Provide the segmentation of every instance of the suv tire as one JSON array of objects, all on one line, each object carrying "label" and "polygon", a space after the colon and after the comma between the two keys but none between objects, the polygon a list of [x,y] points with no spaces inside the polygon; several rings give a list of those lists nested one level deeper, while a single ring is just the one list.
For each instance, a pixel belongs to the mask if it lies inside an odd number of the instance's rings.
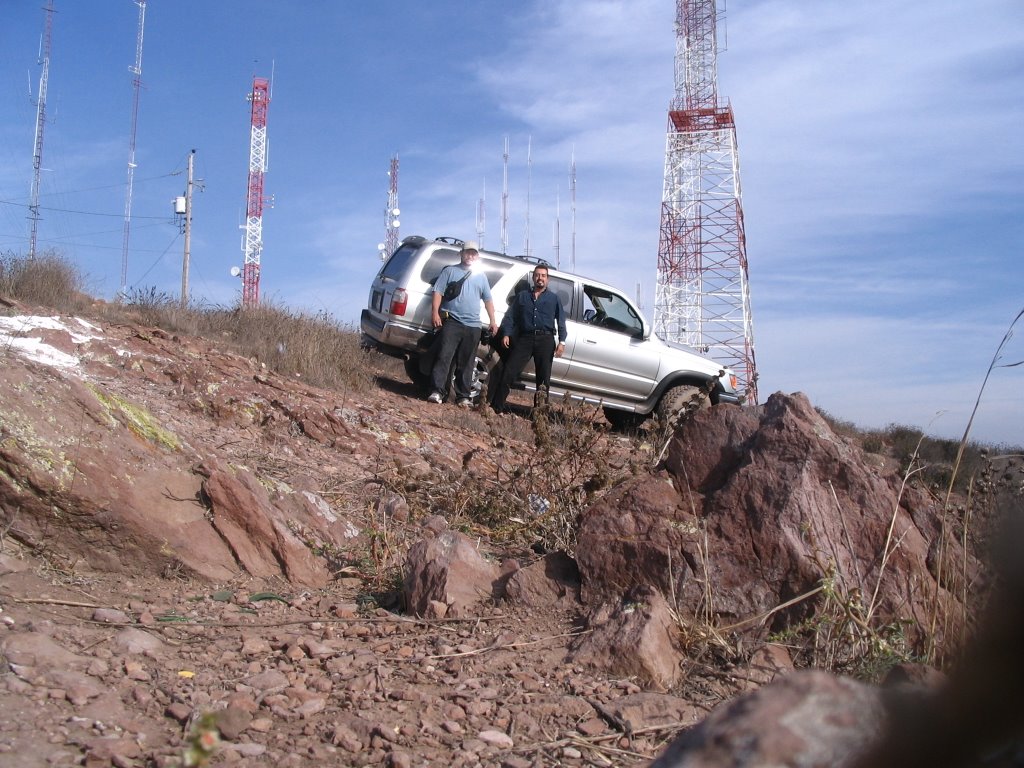
[{"label": "suv tire", "polygon": [[421,358],[417,354],[404,359],[404,365],[407,376],[418,389],[425,390],[430,387],[430,375],[422,371],[420,367],[421,363]]},{"label": "suv tire", "polygon": [[704,408],[709,406],[708,395],[700,386],[685,384],[672,387],[664,393],[656,409],[659,418],[667,422],[674,421],[678,413],[685,408],[687,412]]}]

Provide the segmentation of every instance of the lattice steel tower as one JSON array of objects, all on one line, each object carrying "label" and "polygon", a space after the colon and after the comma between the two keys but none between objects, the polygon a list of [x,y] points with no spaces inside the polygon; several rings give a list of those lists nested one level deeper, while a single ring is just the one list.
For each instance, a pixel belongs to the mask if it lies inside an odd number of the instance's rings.
[{"label": "lattice steel tower", "polygon": [[397,153],[391,159],[388,173],[389,179],[389,186],[387,204],[385,210],[385,241],[379,246],[381,259],[386,261],[397,249],[399,244],[400,214],[398,193],[399,157]]},{"label": "lattice steel tower", "polygon": [[676,19],[675,96],[669,106],[665,169],[654,315],[655,330],[664,338],[705,350],[713,359],[734,368],[748,403],[757,403],[757,381],[735,123],[731,105],[719,104],[717,86],[716,0],[677,0]]},{"label": "lattice steel tower", "polygon": [[260,263],[262,247],[262,216],[264,201],[264,174],[267,168],[267,144],[266,137],[267,115],[269,103],[269,79],[254,77],[252,90],[248,98],[251,102],[251,129],[246,224],[243,250],[244,252],[242,307],[253,307],[259,303]]}]

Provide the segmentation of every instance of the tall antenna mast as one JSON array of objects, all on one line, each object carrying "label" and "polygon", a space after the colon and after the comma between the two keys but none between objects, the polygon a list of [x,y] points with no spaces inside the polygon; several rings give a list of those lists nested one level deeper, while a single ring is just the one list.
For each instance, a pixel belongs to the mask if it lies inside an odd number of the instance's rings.
[{"label": "tall antenna mast", "polygon": [[34,143],[33,162],[33,177],[30,196],[29,217],[31,221],[28,258],[33,260],[36,255],[38,232],[38,223],[40,219],[40,189],[42,162],[44,126],[46,120],[45,113],[52,32],[53,0],[49,0],[45,13],[44,31],[39,60],[42,67],[36,104],[37,108]]},{"label": "tall antenna mast", "polygon": [[733,368],[748,403],[757,404],[757,383],[735,125],[732,107],[718,103],[717,74],[716,0],[677,0],[676,20],[675,95],[669,107],[654,316],[655,330],[665,339],[682,342],[710,353],[714,359]]},{"label": "tall antenna mast", "polygon": [[478,201],[476,220],[476,229],[479,247],[483,248],[485,244],[486,218],[486,178],[484,178],[482,192],[481,196]]},{"label": "tall antenna mast", "polygon": [[530,236],[530,197],[532,182],[532,135],[528,139],[527,168],[527,184],[526,203],[525,224],[524,255],[528,257],[531,255]]},{"label": "tall antenna mast", "polygon": [[554,223],[553,242],[553,249],[556,269],[560,268],[560,192],[556,189],[556,215]]},{"label": "tall antenna mast", "polygon": [[269,82],[267,78],[254,77],[252,90],[248,98],[251,103],[251,129],[246,224],[245,229],[242,301],[242,307],[254,307],[258,305],[262,246],[262,216],[264,201],[264,174],[267,169],[267,141],[266,132],[269,98]]},{"label": "tall antenna mast", "polygon": [[576,272],[576,172],[575,153],[573,148],[570,167],[570,187],[571,209],[571,238],[570,261],[570,271]]},{"label": "tall antenna mast", "polygon": [[391,157],[389,172],[389,190],[387,204],[385,210],[385,241],[380,245],[381,259],[385,260],[397,250],[399,241],[400,213],[398,198],[398,183],[399,157],[397,153]]},{"label": "tall antenna mast", "polygon": [[129,70],[133,75],[133,97],[130,128],[127,179],[123,232],[121,277],[120,284],[120,296],[125,297],[127,290],[127,277],[134,173],[136,166],[135,159],[137,122],[141,84],[143,41],[146,0],[134,0],[139,8],[135,64]]},{"label": "tall antenna mast", "polygon": [[507,134],[504,140],[503,165],[503,186],[501,202],[501,241],[502,253],[508,253],[508,176],[509,142]]}]

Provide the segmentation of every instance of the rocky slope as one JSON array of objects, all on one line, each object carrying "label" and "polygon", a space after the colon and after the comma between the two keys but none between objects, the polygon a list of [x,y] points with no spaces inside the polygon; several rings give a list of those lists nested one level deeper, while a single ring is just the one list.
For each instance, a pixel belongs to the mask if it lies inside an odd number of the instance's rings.
[{"label": "rocky slope", "polygon": [[[219,733],[211,765],[644,765],[718,704],[800,665],[826,662],[807,634],[811,619],[824,617],[813,638],[852,658],[879,641],[893,657],[925,645],[934,612],[954,631],[965,579],[976,586],[985,572],[954,535],[940,536],[939,504],[923,491],[906,489],[897,469],[835,435],[802,396],[774,395],[765,407],[702,410],[679,427],[658,464],[659,445],[591,430],[583,440],[552,418],[543,437],[524,415],[499,417],[423,403],[408,384],[384,374],[370,393],[326,392],[280,376],[206,341],[133,325],[50,318],[15,306],[0,327],[0,641],[6,663],[0,683],[0,765],[174,766]],[[550,509],[571,510],[580,506],[578,544],[572,553],[547,552],[529,534]],[[544,494],[513,494],[542,443],[559,464]],[[502,499],[504,519],[485,527],[469,513],[482,497]]]}]

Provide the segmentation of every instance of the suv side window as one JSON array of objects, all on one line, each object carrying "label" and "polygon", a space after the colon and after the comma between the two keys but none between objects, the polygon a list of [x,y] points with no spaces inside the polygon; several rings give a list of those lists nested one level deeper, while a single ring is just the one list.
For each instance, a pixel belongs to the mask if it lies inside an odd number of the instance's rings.
[{"label": "suv side window", "polygon": [[[460,263],[461,257],[458,251],[447,249],[438,249],[432,253],[423,265],[420,275],[421,279],[432,286],[436,281],[443,268],[450,265]],[[502,263],[489,259],[485,256],[480,256],[474,269],[483,269],[489,284],[492,288],[508,268]]]},{"label": "suv side window", "polygon": [[642,336],[643,332],[642,322],[628,302],[620,295],[592,286],[584,285],[584,322],[627,335],[638,338]]},{"label": "suv side window", "polygon": [[[563,278],[551,277],[548,286],[548,290],[556,294],[561,301],[567,319],[572,317],[573,308],[574,282]],[[506,299],[507,306],[511,306],[516,296],[520,291],[532,289],[532,272],[523,276],[513,287]]]},{"label": "suv side window", "polygon": [[563,278],[555,277],[550,277],[548,289],[554,292],[559,298],[565,311],[565,315],[567,319],[573,317],[573,308],[574,282]]}]

